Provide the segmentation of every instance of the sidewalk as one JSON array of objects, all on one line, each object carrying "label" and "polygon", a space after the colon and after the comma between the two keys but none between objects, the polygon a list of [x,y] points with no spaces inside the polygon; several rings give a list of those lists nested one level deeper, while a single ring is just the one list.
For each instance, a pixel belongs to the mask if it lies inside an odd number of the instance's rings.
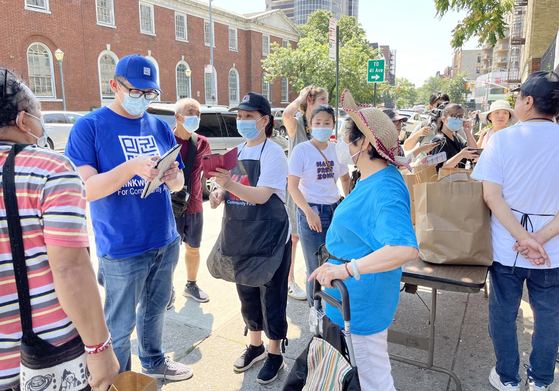
[{"label": "sidewalk", "polygon": [[[161,391],[198,390],[208,391],[221,390],[280,390],[294,361],[308,343],[311,337],[308,325],[308,304],[289,298],[287,311],[289,326],[288,336],[289,344],[284,355],[288,370],[280,375],[279,379],[270,385],[262,386],[255,381],[262,364],[258,364],[243,374],[235,374],[232,365],[248,342],[248,337],[243,337],[244,325],[240,312],[240,305],[234,284],[214,279],[205,268],[205,261],[220,231],[223,209],[211,210],[207,201],[204,205],[205,221],[201,252],[202,259],[198,283],[210,296],[210,302],[201,304],[181,296],[186,280],[183,246],[175,275],[176,302],[174,308],[167,312],[164,334],[164,349],[171,358],[189,365],[194,369],[194,377],[188,381],[159,383]],[[435,350],[435,364],[454,371],[461,380],[464,391],[493,391],[487,379],[489,372],[495,361],[492,344],[487,332],[488,310],[483,291],[477,294],[469,294],[439,291],[437,306],[437,322]],[[391,329],[427,336],[429,311],[421,300],[430,305],[430,290],[419,288],[416,296],[401,292],[399,307]],[[404,391],[456,390],[455,383],[446,375],[392,361],[396,390]],[[525,291],[517,323],[520,351],[529,353],[533,328],[533,318]],[[426,360],[426,352],[390,344],[388,352],[418,360]],[[303,257],[299,245],[296,263],[296,274],[299,285],[304,288],[305,271]],[[133,370],[142,371],[137,355],[137,339],[134,333],[132,342]],[[525,353],[521,355],[521,377],[526,378],[522,363],[529,363],[529,356]],[[94,253],[93,237],[91,233],[92,257],[97,268],[97,259]],[[556,382],[551,389],[555,391],[559,390]],[[556,366],[556,379],[559,374]]]}]

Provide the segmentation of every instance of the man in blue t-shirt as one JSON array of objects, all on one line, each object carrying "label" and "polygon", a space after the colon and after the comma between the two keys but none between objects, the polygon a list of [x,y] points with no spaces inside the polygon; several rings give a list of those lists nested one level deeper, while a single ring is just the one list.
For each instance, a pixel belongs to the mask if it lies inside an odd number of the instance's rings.
[{"label": "man in blue t-shirt", "polygon": [[130,335],[136,325],[142,371],[152,377],[173,380],[185,380],[192,376],[191,368],[166,358],[162,348],[162,337],[165,309],[171,294],[171,278],[179,257],[180,241],[176,229],[169,192],[181,190],[184,183],[183,166],[180,156],[161,177],[162,184],[145,198],[141,198],[146,181],[153,181],[160,172],[155,168],[157,159],[177,144],[173,134],[167,123],[145,112],[150,103],[160,95],[155,66],[139,54],[122,58],[117,65],[114,79],[109,82],[115,94],[114,102],[78,120],[71,131],[65,153],[78,168],[86,186],[86,194],[89,201],[99,263],[99,283],[105,287],[105,317],[113,339],[114,349],[120,364],[120,371],[131,370]]}]

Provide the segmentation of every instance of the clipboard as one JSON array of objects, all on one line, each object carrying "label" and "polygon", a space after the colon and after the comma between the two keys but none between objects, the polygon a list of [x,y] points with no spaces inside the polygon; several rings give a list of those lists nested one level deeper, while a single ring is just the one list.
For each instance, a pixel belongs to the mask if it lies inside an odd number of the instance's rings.
[{"label": "clipboard", "polygon": [[202,156],[202,164],[205,178],[208,179],[212,177],[209,173],[211,172],[215,172],[217,168],[221,168],[225,169],[229,171],[237,166],[237,157],[238,151],[237,146],[223,155],[217,154],[206,155]]},{"label": "clipboard", "polygon": [[143,199],[149,195],[157,188],[161,185],[161,178],[165,172],[169,169],[176,159],[180,151],[181,144],[177,144],[164,154],[157,162],[155,168],[160,169],[159,175],[151,182],[147,182],[143,190],[141,197]]}]

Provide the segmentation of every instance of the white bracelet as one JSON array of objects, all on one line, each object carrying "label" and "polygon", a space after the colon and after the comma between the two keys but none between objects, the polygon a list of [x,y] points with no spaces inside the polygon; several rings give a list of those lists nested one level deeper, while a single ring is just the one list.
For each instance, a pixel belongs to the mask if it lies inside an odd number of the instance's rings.
[{"label": "white bracelet", "polygon": [[353,258],[351,261],[351,263],[354,275],[355,280],[359,281],[360,279],[360,274],[358,270],[358,269],[355,258],[354,260]]},{"label": "white bracelet", "polygon": [[96,354],[101,352],[108,348],[112,343],[112,337],[110,333],[110,331],[107,340],[103,343],[98,345],[90,346],[84,345],[84,350],[89,354]]}]

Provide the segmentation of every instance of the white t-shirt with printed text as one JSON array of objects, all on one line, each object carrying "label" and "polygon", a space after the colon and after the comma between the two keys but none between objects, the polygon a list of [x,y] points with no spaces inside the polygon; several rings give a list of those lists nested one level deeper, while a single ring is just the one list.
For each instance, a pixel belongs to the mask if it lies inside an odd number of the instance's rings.
[{"label": "white t-shirt with printed text", "polygon": [[260,176],[257,185],[259,187],[268,187],[276,190],[273,192],[285,203],[286,198],[287,176],[288,169],[286,156],[282,148],[277,144],[268,138],[264,147],[262,143],[254,147],[250,147],[244,143],[237,147],[240,152],[238,160],[260,160]]},{"label": "white t-shirt with printed text", "polygon": [[313,144],[309,141],[296,145],[291,154],[289,164],[289,174],[300,178],[299,188],[307,202],[316,204],[329,205],[335,203],[339,200],[340,196],[337,184],[339,177],[349,173],[348,168],[346,164],[340,164],[337,157],[335,143],[329,142],[327,149],[322,151],[328,160],[334,172],[332,175],[323,157]]},{"label": "white t-shirt with printed text", "polygon": [[[493,135],[482,153],[471,176],[477,180],[491,182],[501,185],[503,198],[510,208],[524,213],[553,215],[548,217],[540,216],[529,216],[535,233],[550,222],[559,211],[559,154],[556,149],[559,144],[559,125],[549,122],[524,122],[502,130]],[[517,253],[512,250],[516,240],[506,229],[493,214],[491,218],[491,225],[494,260],[506,266],[513,266]],[[559,267],[559,235],[544,245],[554,269]],[[534,266],[520,254],[515,266],[534,269],[546,269],[547,266]],[[522,214],[517,212],[513,212],[519,222]]]}]

